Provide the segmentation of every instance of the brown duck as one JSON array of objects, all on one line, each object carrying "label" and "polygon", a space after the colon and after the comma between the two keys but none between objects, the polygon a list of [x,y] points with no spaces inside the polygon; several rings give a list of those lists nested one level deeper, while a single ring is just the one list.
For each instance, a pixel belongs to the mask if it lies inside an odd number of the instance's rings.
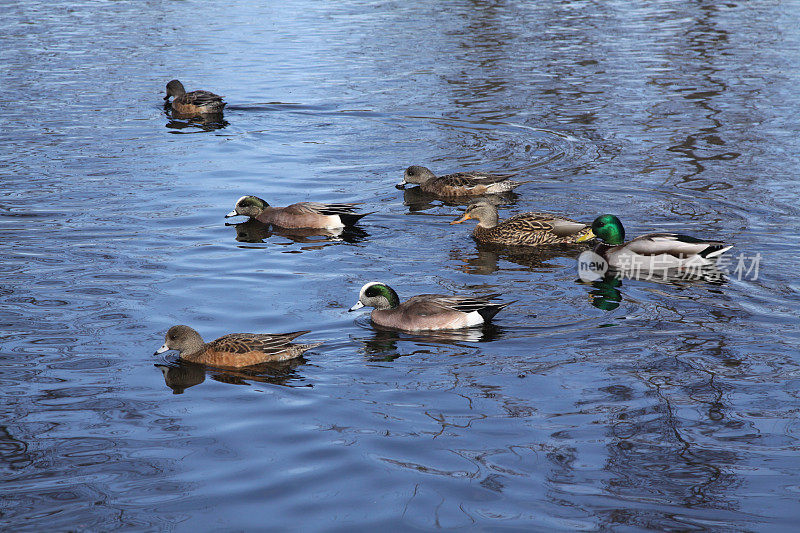
[{"label": "brown duck", "polygon": [[488,194],[499,194],[508,192],[529,181],[516,182],[508,180],[514,174],[494,174],[476,171],[455,173],[437,177],[431,170],[422,166],[414,165],[407,168],[404,173],[404,180],[395,187],[403,189],[406,184],[419,184],[422,191],[429,194],[446,197],[461,196],[478,196]]},{"label": "brown duck", "polygon": [[470,219],[476,219],[478,223],[473,232],[473,236],[477,241],[482,243],[515,246],[531,246],[551,244],[562,244],[577,243],[584,236],[592,237],[591,226],[576,221],[571,219],[552,214],[529,212],[522,213],[500,222],[496,205],[484,200],[479,200],[470,204],[462,217],[450,223],[457,224]]},{"label": "brown duck", "polygon": [[241,333],[226,335],[206,344],[199,333],[189,326],[175,325],[166,332],[164,344],[154,354],[158,354],[171,350],[178,350],[180,359],[190,362],[219,367],[245,367],[267,362],[283,361],[299,357],[307,350],[319,346],[321,342],[306,344],[290,344],[293,339],[310,331],[303,331],[281,334],[263,334]]},{"label": "brown duck", "polygon": [[186,92],[184,87],[179,80],[171,80],[166,87],[166,95],[164,99],[166,101],[173,97],[171,104],[172,109],[179,114],[186,115],[218,114],[222,113],[226,103],[222,100],[222,96],[203,90],[198,90],[190,92]]}]

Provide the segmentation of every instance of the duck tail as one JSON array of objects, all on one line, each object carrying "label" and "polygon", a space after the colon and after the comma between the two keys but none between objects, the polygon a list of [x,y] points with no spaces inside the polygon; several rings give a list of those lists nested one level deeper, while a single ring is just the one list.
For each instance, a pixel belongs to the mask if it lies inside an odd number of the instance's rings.
[{"label": "duck tail", "polygon": [[486,323],[490,322],[496,314],[506,307],[516,302],[514,301],[501,304],[489,304],[482,308],[478,310],[478,312]]},{"label": "duck tail", "polygon": [[372,213],[351,213],[350,214],[344,213],[340,213],[339,216],[342,222],[346,226],[352,226],[356,224],[360,219]]},{"label": "duck tail", "polygon": [[286,342],[288,342],[296,338],[297,337],[310,333],[310,330],[300,330],[302,331],[297,331],[283,334],[280,336],[284,337]]},{"label": "duck tail", "polygon": [[708,247],[699,254],[701,257],[708,258],[713,258],[721,255],[732,248],[734,246],[729,244],[719,243],[709,243]]},{"label": "duck tail", "polygon": [[315,348],[323,344],[324,340],[319,342],[317,342],[306,344],[300,344],[294,345],[294,349],[296,349],[299,356],[308,350]]}]

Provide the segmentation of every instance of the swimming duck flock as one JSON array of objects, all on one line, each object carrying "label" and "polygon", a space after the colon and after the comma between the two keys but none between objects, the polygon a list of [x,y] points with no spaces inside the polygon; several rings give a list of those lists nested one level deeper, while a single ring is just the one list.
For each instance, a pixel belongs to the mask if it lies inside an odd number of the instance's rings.
[{"label": "swimming duck flock", "polygon": [[[406,185],[416,185],[424,193],[444,200],[463,199],[471,200],[462,215],[449,224],[460,224],[470,219],[478,222],[471,234],[477,243],[519,249],[563,245],[574,247],[576,256],[587,249],[585,243],[594,242],[593,253],[604,265],[604,275],[623,276],[642,272],[681,276],[689,270],[713,269],[717,259],[733,246],[718,240],[706,240],[676,233],[649,233],[625,243],[625,231],[619,218],[611,214],[600,215],[591,223],[580,222],[559,214],[524,212],[500,221],[497,206],[499,196],[509,193],[532,180],[510,180],[516,175],[466,171],[437,176],[425,166],[413,165],[405,168],[402,181],[395,186],[403,190]],[[401,302],[397,292],[385,281],[370,281],[361,287],[357,301],[348,311],[372,306],[370,317],[376,327],[409,332],[430,332],[482,327],[513,302],[493,303],[501,294],[473,295],[420,294]],[[198,332],[188,326],[176,325],[167,330],[164,343],[156,354],[175,350],[181,360],[223,368],[238,368],[297,358],[323,343],[293,344],[292,339],[311,332],[305,331],[277,334],[253,333],[234,333],[206,343]],[[245,216],[253,223],[290,231],[318,232],[329,235],[354,227],[371,213],[359,213],[357,203],[298,202],[284,207],[273,207],[257,196],[247,195],[240,197],[226,217]],[[165,107],[178,117],[221,116],[226,104],[219,95],[203,90],[186,92],[181,81],[171,80],[166,87]]]}]

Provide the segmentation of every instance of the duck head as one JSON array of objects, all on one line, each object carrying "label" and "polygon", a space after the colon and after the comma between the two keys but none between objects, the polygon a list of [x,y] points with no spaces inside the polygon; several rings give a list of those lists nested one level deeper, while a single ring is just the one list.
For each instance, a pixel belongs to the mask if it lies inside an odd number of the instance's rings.
[{"label": "duck head", "polygon": [[396,292],[386,284],[381,282],[369,282],[361,288],[358,302],[349,309],[349,311],[354,311],[366,306],[382,310],[396,308],[399,304],[399,298]]},{"label": "duck head", "polygon": [[239,215],[246,216],[253,218],[257,217],[269,204],[264,200],[254,196],[244,196],[237,200],[234,210],[224,216],[227,218]]}]

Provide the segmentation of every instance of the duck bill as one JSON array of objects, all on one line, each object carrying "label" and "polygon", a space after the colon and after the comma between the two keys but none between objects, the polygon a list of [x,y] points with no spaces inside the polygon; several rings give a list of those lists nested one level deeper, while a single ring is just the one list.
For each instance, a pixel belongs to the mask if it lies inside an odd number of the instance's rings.
[{"label": "duck bill", "polygon": [[575,241],[577,242],[583,242],[587,241],[596,237],[596,235],[590,230],[587,234],[580,237]]},{"label": "duck bill", "polygon": [[225,218],[230,218],[238,215],[235,210],[233,210],[225,215]]},{"label": "duck bill", "polygon": [[450,225],[459,224],[468,220],[472,218],[469,213],[465,213],[461,218],[450,222]]},{"label": "duck bill", "polygon": [[165,352],[169,350],[169,349],[166,344],[163,344],[155,353],[154,351],[154,355],[157,355]]},{"label": "duck bill", "polygon": [[364,304],[360,301],[357,302],[357,303],[350,308],[349,308],[348,312],[352,312],[364,307]]},{"label": "duck bill", "polygon": [[395,187],[396,188],[401,190],[405,188],[406,182],[404,181],[401,182],[396,184]]}]

